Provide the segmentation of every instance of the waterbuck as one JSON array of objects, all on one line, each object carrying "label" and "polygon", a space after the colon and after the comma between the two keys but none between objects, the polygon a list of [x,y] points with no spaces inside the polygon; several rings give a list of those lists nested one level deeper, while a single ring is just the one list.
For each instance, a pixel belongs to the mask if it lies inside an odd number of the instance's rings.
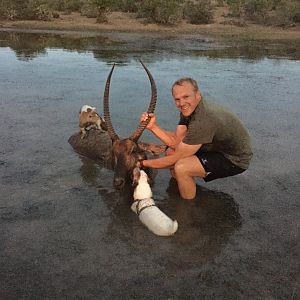
[{"label": "waterbuck", "polygon": [[[107,130],[104,134],[102,130],[90,130],[84,139],[80,138],[80,134],[75,134],[69,138],[69,142],[77,152],[93,159],[111,160],[114,171],[114,187],[118,189],[123,189],[126,181],[131,183],[132,172],[135,167],[137,160],[146,159],[146,152],[150,153],[154,155],[158,155],[164,152],[166,148],[164,145],[158,145],[150,143],[137,142],[148,124],[148,121],[140,123],[136,130],[127,138],[121,139],[119,138],[114,129],[111,121],[109,107],[109,95],[111,78],[115,67],[114,64],[106,80],[103,102],[103,116]],[[149,70],[141,60],[141,63],[147,74],[151,85],[151,99],[146,113],[152,113],[154,112],[157,99],[157,91],[155,82]]]}]

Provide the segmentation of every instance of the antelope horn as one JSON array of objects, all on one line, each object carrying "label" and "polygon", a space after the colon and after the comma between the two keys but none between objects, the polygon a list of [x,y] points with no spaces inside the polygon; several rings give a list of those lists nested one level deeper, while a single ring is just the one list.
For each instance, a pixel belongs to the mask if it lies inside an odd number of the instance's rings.
[{"label": "antelope horn", "polygon": [[[148,108],[147,113],[153,113],[155,109],[157,98],[157,90],[155,82],[149,70],[148,69],[140,59],[140,62],[147,73],[148,77],[150,81],[151,87],[151,100]],[[141,122],[139,126],[135,131],[135,132],[128,138],[135,142],[137,142],[140,137],[145,129],[150,120],[149,118],[147,121]]]},{"label": "antelope horn", "polygon": [[109,93],[111,77],[115,66],[115,64],[114,64],[107,78],[106,84],[105,87],[103,103],[103,108],[104,118],[107,126],[107,130],[109,135],[113,142],[120,139],[116,133],[115,132],[110,118],[109,105]]}]

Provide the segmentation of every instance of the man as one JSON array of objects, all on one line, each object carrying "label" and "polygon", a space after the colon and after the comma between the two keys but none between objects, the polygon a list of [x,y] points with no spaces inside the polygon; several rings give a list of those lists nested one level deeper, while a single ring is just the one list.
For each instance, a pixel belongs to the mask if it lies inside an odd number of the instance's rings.
[{"label": "man", "polygon": [[182,78],[175,82],[172,87],[172,93],[176,106],[180,112],[180,120],[175,132],[168,132],[159,127],[153,114],[142,113],[141,121],[145,121],[150,116],[150,121],[146,128],[154,134],[164,143],[171,148],[165,157],[149,160],[145,160],[138,162],[138,166],[142,167],[161,168],[170,168],[172,175],[176,178],[178,185],[181,197],[185,199],[193,199],[196,194],[196,185],[194,177],[201,177],[207,182],[216,179],[235,175],[244,172],[248,167],[252,154],[249,135],[247,130],[239,119],[232,112],[220,105],[206,101],[202,97],[196,81],[191,78]]}]

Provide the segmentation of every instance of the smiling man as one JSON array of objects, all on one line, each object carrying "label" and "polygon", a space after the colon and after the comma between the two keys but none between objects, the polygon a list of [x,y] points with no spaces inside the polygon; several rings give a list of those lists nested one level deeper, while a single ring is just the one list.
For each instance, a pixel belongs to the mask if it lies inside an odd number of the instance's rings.
[{"label": "smiling man", "polygon": [[193,199],[196,195],[196,188],[195,177],[201,177],[207,182],[218,178],[222,178],[239,174],[245,171],[248,167],[252,154],[249,133],[238,117],[225,107],[205,100],[202,97],[196,81],[191,78],[183,78],[176,81],[172,87],[172,93],[176,106],[180,112],[180,120],[175,132],[170,132],[163,129],[157,125],[155,116],[152,114],[143,113],[141,117],[141,121],[145,121],[150,116],[150,121],[146,128],[154,134],[164,143],[169,147],[166,157],[138,162],[138,166],[155,168],[159,169],[164,168],[170,168],[173,176],[177,181],[181,197],[185,199]]}]

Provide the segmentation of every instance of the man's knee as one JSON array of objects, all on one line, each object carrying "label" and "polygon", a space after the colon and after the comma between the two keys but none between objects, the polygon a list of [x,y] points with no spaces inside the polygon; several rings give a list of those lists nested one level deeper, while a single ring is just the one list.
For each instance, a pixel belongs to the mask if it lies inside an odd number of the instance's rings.
[{"label": "man's knee", "polygon": [[196,177],[200,177],[204,178],[206,176],[206,172],[205,170],[197,158],[193,157],[189,158],[185,158],[178,160],[174,166],[174,170],[177,177],[179,175],[183,176]]},{"label": "man's knee", "polygon": [[186,175],[188,173],[189,167],[187,163],[186,163],[184,159],[180,160],[179,160],[175,163],[174,168],[175,173],[178,177],[179,173],[181,175]]}]

